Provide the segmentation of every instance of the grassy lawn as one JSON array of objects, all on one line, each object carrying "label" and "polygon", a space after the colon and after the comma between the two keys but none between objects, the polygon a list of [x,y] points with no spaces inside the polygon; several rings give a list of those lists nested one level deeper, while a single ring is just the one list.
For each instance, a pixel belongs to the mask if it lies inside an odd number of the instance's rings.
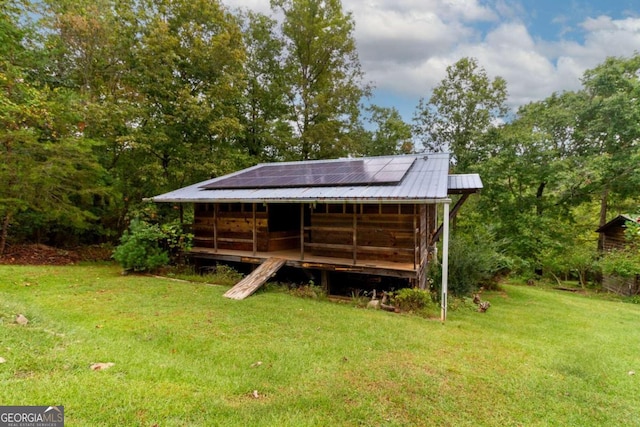
[{"label": "grassy lawn", "polygon": [[[278,291],[260,292],[242,302],[221,297],[228,287],[176,282],[166,279],[121,275],[117,266],[28,267],[0,266],[0,356],[7,361],[0,365],[0,405],[64,405],[67,426],[353,426],[357,425],[498,426],[621,426],[640,425],[640,306],[523,286],[506,286],[504,292],[482,294],[493,305],[485,315],[469,310],[450,311],[447,324],[408,315],[358,309],[348,305],[296,298]],[[104,371],[91,371],[92,362],[113,362],[116,366]],[[14,323],[15,314],[22,313],[31,321],[26,327]]]}]

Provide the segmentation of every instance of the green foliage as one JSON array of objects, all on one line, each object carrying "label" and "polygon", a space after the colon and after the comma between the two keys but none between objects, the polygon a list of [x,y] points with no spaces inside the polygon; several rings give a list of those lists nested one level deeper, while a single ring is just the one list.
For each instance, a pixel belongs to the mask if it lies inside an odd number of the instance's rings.
[{"label": "green foliage", "polygon": [[580,284],[584,288],[587,284],[587,278],[594,275],[598,268],[596,247],[594,242],[578,242],[567,241],[563,244],[558,243],[552,248],[547,248],[541,251],[539,258],[544,274],[550,276],[560,285],[562,279],[567,280],[572,277],[577,277]]},{"label": "green foliage", "polygon": [[234,285],[238,282],[243,278],[242,274],[232,267],[226,264],[218,264],[215,269],[215,275],[217,279],[217,283],[224,285]]},{"label": "green foliage", "polygon": [[121,243],[114,252],[113,257],[116,261],[120,263],[125,270],[142,271],[152,271],[169,263],[169,257],[166,251],[161,248],[161,242],[165,236],[159,226],[136,219],[131,222],[129,230],[124,233],[121,239]]},{"label": "green foliage", "polygon": [[631,278],[637,275],[640,275],[640,253],[636,250],[613,250],[603,256],[599,263],[603,273],[606,275],[612,275],[627,278]]},{"label": "green foliage", "polygon": [[375,126],[372,132],[363,131],[364,135],[362,146],[360,150],[363,155],[370,156],[377,156],[401,154],[411,154],[414,150],[411,125],[403,121],[402,117],[396,108],[388,108],[375,105],[372,105],[367,108],[369,115],[368,121]]},{"label": "green foliage", "polygon": [[284,16],[281,31],[285,47],[283,60],[288,102],[288,119],[293,123],[297,136],[289,145],[283,154],[288,159],[304,160],[345,156],[355,151],[354,141],[350,134],[358,120],[361,99],[368,94],[369,88],[362,83],[363,77],[354,36],[355,24],[351,13],[344,13],[341,0],[271,0],[272,8],[282,12]]},{"label": "green foliage", "polygon": [[478,312],[478,304],[474,303],[472,298],[465,296],[458,296],[460,297],[448,298],[448,310],[453,312],[457,311],[461,311]]},{"label": "green foliage", "polygon": [[[474,234],[466,234],[461,231],[452,234],[449,247],[448,286],[449,293],[456,296],[462,296],[467,295],[475,291],[480,287],[493,288],[498,275],[510,269],[509,259],[500,252],[493,236],[486,231],[476,230]],[[441,285],[441,264],[439,260],[436,264],[432,261],[430,275],[434,288],[439,289]]]},{"label": "green foliage", "polygon": [[162,224],[161,228],[161,232],[163,236],[162,241],[162,245],[167,251],[170,257],[173,262],[180,260],[183,254],[191,249],[193,240],[193,234],[184,232],[183,224],[178,221],[180,220],[175,220],[171,222]]},{"label": "green foliage", "polygon": [[431,293],[429,291],[416,288],[404,288],[394,292],[392,299],[393,305],[403,311],[416,312],[420,312],[426,309],[433,309],[437,306],[433,301]]},{"label": "green foliage", "polygon": [[420,137],[425,148],[431,151],[450,151],[453,155],[456,172],[465,172],[477,161],[479,152],[483,151],[483,146],[479,145],[480,136],[495,126],[495,122],[507,114],[506,100],[507,96],[506,82],[501,76],[491,80],[475,58],[463,58],[447,68],[447,76],[435,87],[429,100],[421,99],[414,115],[414,133]]},{"label": "green foliage", "polygon": [[315,299],[323,299],[327,297],[327,294],[323,287],[316,285],[312,282],[298,286],[294,286],[290,291],[290,294],[297,297]]},{"label": "green foliage", "polygon": [[[490,235],[481,238],[486,254],[508,254],[496,263],[513,271],[578,276],[584,284],[591,272],[590,232],[614,210],[624,212],[637,205],[640,123],[640,55],[608,59],[584,74],[582,90],[557,94],[522,107],[508,124],[499,125],[506,112],[507,85],[501,77],[490,78],[475,58],[462,58],[447,68],[447,73],[428,100],[421,100],[415,118],[414,137],[396,109],[373,106],[363,111],[362,100],[370,93],[356,52],[354,18],[338,0],[272,0],[273,18],[256,13],[233,11],[218,1],[159,0],[155,1],[123,0],[7,0],[0,9],[0,254],[5,243],[29,240],[51,243],[101,242],[115,238],[146,197],[266,161],[404,153],[412,151],[411,141],[417,136],[428,150],[452,150],[457,171],[479,172],[486,186],[475,204],[471,199],[460,214],[492,229]],[[181,234],[177,223],[162,227],[164,248],[174,260],[180,251],[189,247],[189,236]],[[489,273],[468,277],[470,266],[452,275],[462,290],[474,288]],[[362,118],[368,118],[374,130],[366,130]],[[151,222],[166,222],[163,212]],[[481,264],[476,270],[494,270]]]}]

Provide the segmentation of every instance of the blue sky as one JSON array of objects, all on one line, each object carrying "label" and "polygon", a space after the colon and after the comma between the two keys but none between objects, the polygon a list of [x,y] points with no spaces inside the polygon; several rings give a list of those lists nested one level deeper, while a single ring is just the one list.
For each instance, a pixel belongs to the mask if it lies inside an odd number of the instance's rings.
[{"label": "blue sky", "polygon": [[[595,67],[609,56],[630,56],[640,51],[640,0],[343,0],[344,10],[352,12],[356,26],[355,34],[361,63],[367,79],[375,85],[373,102],[381,106],[397,108],[406,120],[410,122],[420,97],[429,98],[432,89],[444,78],[446,67],[463,57],[475,57],[491,77],[500,76],[506,79],[509,92],[509,104],[512,109],[529,102],[543,99],[556,91],[580,89],[580,79],[585,70]],[[231,7],[245,7],[269,14],[269,0],[223,0]]]}]

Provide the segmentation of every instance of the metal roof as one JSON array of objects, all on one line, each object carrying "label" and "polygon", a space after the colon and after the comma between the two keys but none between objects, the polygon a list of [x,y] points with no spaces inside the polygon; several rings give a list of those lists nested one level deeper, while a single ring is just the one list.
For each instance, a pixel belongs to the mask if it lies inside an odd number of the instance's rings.
[{"label": "metal roof", "polygon": [[478,191],[479,189],[484,188],[480,176],[477,174],[458,174],[456,175],[448,175],[448,185],[449,193],[452,194],[473,193]]},{"label": "metal roof", "polygon": [[[343,186],[312,187],[268,188],[229,189],[209,189],[203,188],[216,182],[263,166],[263,164],[227,175],[194,184],[180,189],[156,196],[151,199],[156,202],[169,202],[173,203],[196,202],[202,203],[219,202],[267,203],[304,202],[341,203],[345,202],[358,203],[414,203],[418,201],[424,203],[433,203],[446,201],[452,184],[448,176],[449,160],[449,153],[403,156],[415,158],[413,164],[399,183],[388,185],[375,184]],[[453,179],[454,189],[465,189],[470,192],[472,186],[476,185],[475,191],[483,186],[478,175],[474,179],[462,180]],[[284,166],[291,164],[344,162],[345,159],[299,162],[284,162],[279,164]],[[362,161],[360,159],[347,159],[345,160]]]},{"label": "metal roof", "polygon": [[618,216],[597,229],[596,232],[605,232],[612,228],[622,227],[629,222],[635,222],[640,223],[640,216],[637,215],[623,214],[618,215]]}]

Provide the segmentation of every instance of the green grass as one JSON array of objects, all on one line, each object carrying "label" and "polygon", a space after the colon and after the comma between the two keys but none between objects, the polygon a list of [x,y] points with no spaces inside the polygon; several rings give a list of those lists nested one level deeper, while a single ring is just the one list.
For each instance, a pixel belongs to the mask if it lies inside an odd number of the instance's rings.
[{"label": "green grass", "polygon": [[[506,286],[504,292],[485,292],[482,298],[492,303],[485,315],[468,310],[450,311],[447,324],[408,315],[360,309],[330,302],[296,298],[284,292],[262,291],[241,302],[221,297],[227,288],[137,276],[122,276],[118,267],[103,266],[40,267],[0,266],[0,354],[7,362],[0,365],[0,405],[64,405],[67,426],[354,426],[358,425],[497,426],[640,426],[640,306],[524,286]],[[92,362],[114,362],[116,366],[103,372],[88,369]],[[23,313],[31,322],[23,327],[13,322],[16,313]]]}]

